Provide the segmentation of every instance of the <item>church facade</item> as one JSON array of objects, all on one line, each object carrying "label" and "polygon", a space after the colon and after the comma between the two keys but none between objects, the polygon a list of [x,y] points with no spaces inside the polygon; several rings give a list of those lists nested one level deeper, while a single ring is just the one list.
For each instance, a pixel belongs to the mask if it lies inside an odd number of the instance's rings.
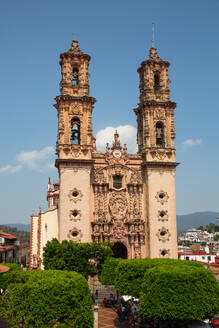
[{"label": "church facade", "polygon": [[174,141],[175,137],[174,118],[174,111],[176,104],[170,100],[169,79],[168,72],[169,62],[162,60],[153,46],[150,50],[148,58],[142,62],[138,70],[140,81],[140,94],[138,107],[134,109],[137,120],[137,135],[138,153],[129,155],[127,145],[121,145],[117,131],[115,131],[113,145],[107,144],[105,152],[98,152],[92,130],[92,113],[96,99],[89,95],[89,66],[90,56],[81,51],[77,41],[73,40],[71,49],[60,55],[60,62],[62,75],[60,93],[55,99],[58,116],[57,158],[55,164],[59,174],[59,182],[52,187],[49,180],[47,195],[48,203],[48,210],[44,213],[40,210],[39,215],[31,217],[31,253],[30,267],[42,267],[42,249],[46,242],[55,236],[59,241],[68,240],[76,242],[98,242],[109,241],[114,243],[113,249],[115,256],[126,258],[177,258],[177,237],[175,195],[175,174],[176,166]]}]

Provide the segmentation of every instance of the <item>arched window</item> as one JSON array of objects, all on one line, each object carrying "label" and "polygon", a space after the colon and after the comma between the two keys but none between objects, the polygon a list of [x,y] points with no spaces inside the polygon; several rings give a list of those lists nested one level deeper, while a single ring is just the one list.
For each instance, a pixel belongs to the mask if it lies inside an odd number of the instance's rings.
[{"label": "arched window", "polygon": [[160,89],[160,78],[159,74],[155,74],[154,77],[154,90],[157,91]]},{"label": "arched window", "polygon": [[114,175],[113,178],[113,187],[116,189],[121,189],[122,187],[122,176],[120,175]]},{"label": "arched window", "polygon": [[76,68],[74,68],[72,74],[72,85],[78,85],[78,69]]},{"label": "arched window", "polygon": [[73,118],[71,121],[71,144],[80,144],[80,120],[77,118]]},{"label": "arched window", "polygon": [[164,127],[162,123],[158,122],[157,124],[156,122],[156,145],[159,146],[163,147],[164,145]]}]

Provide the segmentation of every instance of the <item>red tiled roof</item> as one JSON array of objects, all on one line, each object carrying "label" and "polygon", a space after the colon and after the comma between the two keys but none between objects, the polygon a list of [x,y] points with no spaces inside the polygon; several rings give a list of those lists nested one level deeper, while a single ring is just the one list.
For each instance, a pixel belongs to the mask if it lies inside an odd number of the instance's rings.
[{"label": "red tiled roof", "polygon": [[0,236],[7,239],[17,239],[17,237],[8,233],[1,231],[0,232]]},{"label": "red tiled roof", "polygon": [[0,266],[0,273],[3,273],[8,271],[9,269],[9,267],[1,265]]}]

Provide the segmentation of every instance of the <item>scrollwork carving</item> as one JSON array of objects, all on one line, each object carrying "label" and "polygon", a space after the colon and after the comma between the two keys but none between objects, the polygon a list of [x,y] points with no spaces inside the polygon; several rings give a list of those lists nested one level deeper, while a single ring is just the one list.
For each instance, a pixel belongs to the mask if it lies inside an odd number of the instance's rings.
[{"label": "scrollwork carving", "polygon": [[113,193],[112,194],[109,201],[109,211],[111,215],[112,219],[120,220],[124,220],[127,214],[128,208],[127,200],[125,196],[121,194]]}]

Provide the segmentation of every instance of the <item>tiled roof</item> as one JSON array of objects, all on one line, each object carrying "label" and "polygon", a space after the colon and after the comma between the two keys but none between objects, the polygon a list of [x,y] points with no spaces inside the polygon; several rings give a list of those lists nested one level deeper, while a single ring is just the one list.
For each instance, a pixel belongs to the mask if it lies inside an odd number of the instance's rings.
[{"label": "tiled roof", "polygon": [[17,239],[17,237],[8,233],[1,231],[0,232],[0,237],[2,237],[8,239]]},{"label": "tiled roof", "polygon": [[0,266],[0,273],[3,273],[8,271],[9,269],[9,267],[1,265]]}]

